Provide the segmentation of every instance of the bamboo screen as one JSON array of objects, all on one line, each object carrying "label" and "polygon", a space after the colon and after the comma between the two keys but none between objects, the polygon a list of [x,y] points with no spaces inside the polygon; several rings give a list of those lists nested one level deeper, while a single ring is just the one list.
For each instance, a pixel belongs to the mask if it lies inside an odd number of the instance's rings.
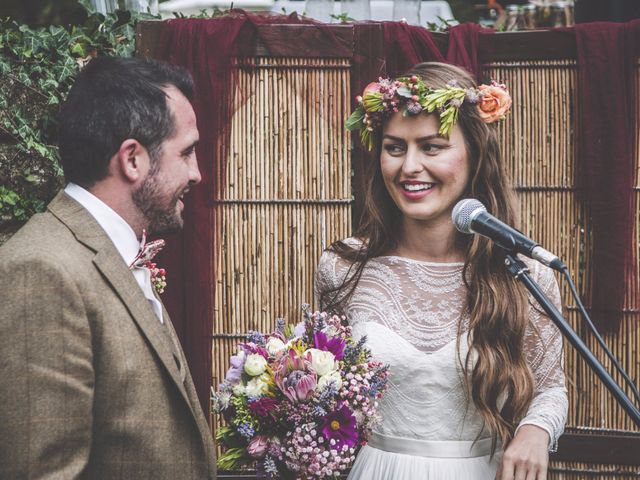
[{"label": "bamboo screen", "polygon": [[[513,97],[513,111],[500,126],[504,157],[520,200],[521,226],[524,233],[533,238],[565,260],[581,293],[587,288],[590,259],[589,216],[576,199],[574,186],[576,158],[574,147],[576,140],[577,74],[575,61],[537,61],[491,64],[488,73],[508,85]],[[565,356],[570,406],[567,427],[598,431],[611,430],[635,431],[635,427],[608,391],[570,345],[565,343]],[[632,378],[640,378],[640,302],[638,248],[636,248],[633,271],[628,272],[626,312],[619,334],[604,336],[605,340]],[[581,479],[586,477],[611,478],[638,478],[637,467],[602,466],[577,463],[555,462],[552,466],[554,479]],[[606,367],[610,364],[582,323],[566,283],[558,278],[561,287],[569,321]],[[640,162],[636,159],[636,185],[640,184]],[[636,187],[636,215],[640,215],[640,196]],[[615,376],[617,383],[624,384],[621,376]],[[635,246],[640,237],[636,228]],[[640,102],[637,112],[640,119]],[[640,225],[639,217],[635,225]],[[640,73],[637,77],[640,85]]]},{"label": "bamboo screen", "polygon": [[350,233],[352,194],[351,189],[350,138],[342,127],[350,109],[349,60],[323,59],[254,58],[236,61],[235,95],[238,105],[232,120],[231,136],[223,197],[217,203],[217,230],[222,236],[217,255],[213,343],[213,386],[217,385],[224,377],[231,354],[235,353],[237,342],[250,330],[273,331],[276,319],[282,317],[291,322],[299,322],[302,303],[313,304],[313,276],[322,251],[329,243]]}]

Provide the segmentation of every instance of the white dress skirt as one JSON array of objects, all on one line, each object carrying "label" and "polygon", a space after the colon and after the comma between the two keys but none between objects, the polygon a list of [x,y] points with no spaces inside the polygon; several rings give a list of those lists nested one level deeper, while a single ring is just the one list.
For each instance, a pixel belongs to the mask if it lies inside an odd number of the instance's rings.
[{"label": "white dress skirt", "polygon": [[[502,455],[500,445],[491,456],[491,439],[478,412],[468,394],[462,366],[466,360],[468,350],[468,316],[465,312],[466,291],[462,277],[463,264],[422,262],[400,257],[386,256],[372,259],[366,266],[356,289],[344,307],[355,338],[365,336],[374,358],[390,365],[388,390],[380,401],[378,422],[368,444],[361,449],[349,476],[349,480],[494,480]],[[531,308],[530,315],[532,328],[527,329],[525,340],[526,357],[536,380],[536,393],[526,416],[520,424],[534,424],[549,432],[552,447],[563,430],[568,405],[562,365],[562,339],[557,329],[547,317]],[[316,279],[316,291],[321,292],[341,284],[350,265],[332,253],[324,252]],[[559,292],[552,272],[531,267],[534,278],[554,301],[559,304]],[[459,324],[463,333],[458,337]],[[469,359],[471,366],[474,359],[472,354]]]}]

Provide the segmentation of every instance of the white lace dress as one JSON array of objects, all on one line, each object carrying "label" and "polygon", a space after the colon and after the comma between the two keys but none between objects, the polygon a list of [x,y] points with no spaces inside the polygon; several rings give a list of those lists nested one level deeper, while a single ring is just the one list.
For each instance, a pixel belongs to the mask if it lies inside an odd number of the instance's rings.
[{"label": "white lace dress", "polygon": [[[456,349],[457,326],[461,320],[464,332],[469,321],[463,307],[466,299],[461,263],[430,263],[394,256],[383,256],[370,260],[352,297],[344,308],[356,338],[366,335],[374,358],[390,365],[389,387],[380,404],[381,421],[375,429],[368,445],[361,450],[349,477],[354,480],[485,480],[494,478],[501,455],[490,456],[491,440],[472,401],[466,397],[461,366],[468,350],[466,332],[460,339],[460,353]],[[525,337],[526,356],[535,377],[535,396],[526,416],[520,423],[538,425],[550,434],[552,451],[563,430],[568,406],[563,369],[562,337],[551,320],[530,308],[531,321]],[[316,291],[321,292],[341,284],[349,268],[348,262],[326,251],[322,256],[316,277]],[[527,262],[533,277],[559,308],[560,294],[552,272],[536,262]]]}]

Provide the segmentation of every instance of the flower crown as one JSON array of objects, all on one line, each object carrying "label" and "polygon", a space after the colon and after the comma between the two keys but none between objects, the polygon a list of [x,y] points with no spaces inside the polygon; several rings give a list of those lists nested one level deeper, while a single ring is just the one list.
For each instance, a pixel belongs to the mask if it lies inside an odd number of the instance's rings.
[{"label": "flower crown", "polygon": [[345,126],[350,131],[359,130],[361,141],[368,150],[372,150],[377,140],[377,136],[383,123],[389,116],[402,110],[404,115],[417,115],[424,111],[428,113],[438,110],[440,118],[439,134],[448,137],[457,120],[459,108],[466,102],[477,105],[479,115],[485,123],[491,123],[503,119],[510,107],[512,102],[506,86],[493,81],[488,85],[481,85],[477,88],[461,88],[454,79],[443,88],[435,89],[429,87],[415,75],[410,77],[401,77],[395,80],[380,77],[378,82],[371,82],[364,90],[363,95],[357,97],[358,106],[347,120]]}]

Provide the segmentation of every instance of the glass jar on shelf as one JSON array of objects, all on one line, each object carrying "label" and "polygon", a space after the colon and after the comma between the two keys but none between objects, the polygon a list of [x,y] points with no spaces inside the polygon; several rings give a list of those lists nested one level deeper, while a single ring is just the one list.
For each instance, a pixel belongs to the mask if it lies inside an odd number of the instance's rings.
[{"label": "glass jar on shelf", "polygon": [[522,6],[522,12],[524,28],[528,30],[536,29],[538,26],[537,18],[538,14],[538,8],[534,3],[530,3]]},{"label": "glass jar on shelf", "polygon": [[524,30],[525,25],[524,21],[524,17],[521,9],[519,5],[507,5],[505,10],[506,14],[505,24],[504,31],[513,31]]}]

